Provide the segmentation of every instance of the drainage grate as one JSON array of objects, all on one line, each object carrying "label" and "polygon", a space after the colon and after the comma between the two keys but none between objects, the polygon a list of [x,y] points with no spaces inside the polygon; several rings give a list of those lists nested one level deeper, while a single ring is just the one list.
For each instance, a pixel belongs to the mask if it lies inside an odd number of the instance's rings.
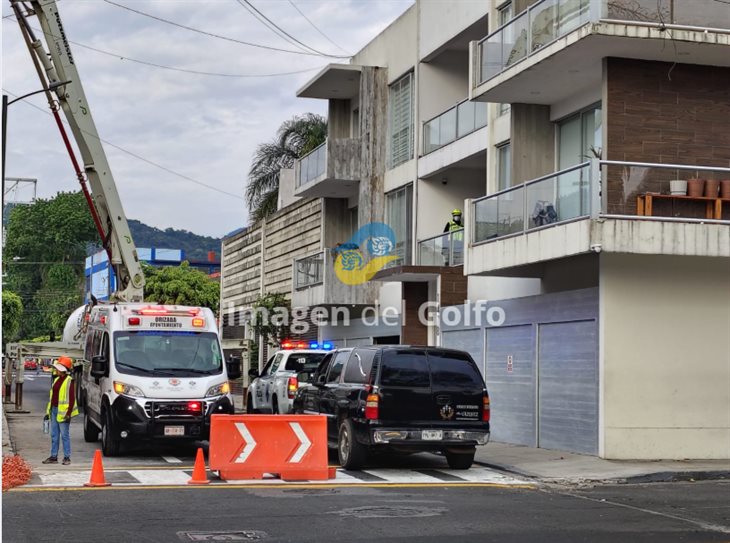
[{"label": "drainage grate", "polygon": [[350,508],[332,512],[332,514],[360,518],[391,518],[414,517],[425,517],[438,516],[448,511],[446,508],[432,507],[389,506],[366,506],[362,507]]},{"label": "drainage grate", "polygon": [[243,530],[241,531],[225,531],[207,532],[189,531],[177,532],[178,537],[183,541],[187,542],[210,541],[246,541],[259,540],[269,537],[264,531],[248,530]]}]

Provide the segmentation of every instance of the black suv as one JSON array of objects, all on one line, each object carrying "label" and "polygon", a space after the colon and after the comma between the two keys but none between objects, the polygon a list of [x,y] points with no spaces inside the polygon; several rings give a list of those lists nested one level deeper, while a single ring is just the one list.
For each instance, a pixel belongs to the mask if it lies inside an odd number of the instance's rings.
[{"label": "black suv", "polygon": [[300,374],[300,381],[305,380],[311,383],[299,389],[293,403],[294,413],[326,414],[328,423],[328,445],[337,448],[341,465],[348,469],[358,468],[366,462],[369,454],[378,451],[409,452],[442,451],[452,469],[468,469],[473,463],[476,445],[485,445],[489,438],[489,399],[483,379],[470,355],[461,351],[429,347],[395,346],[370,346],[336,350],[327,354],[311,376]]}]

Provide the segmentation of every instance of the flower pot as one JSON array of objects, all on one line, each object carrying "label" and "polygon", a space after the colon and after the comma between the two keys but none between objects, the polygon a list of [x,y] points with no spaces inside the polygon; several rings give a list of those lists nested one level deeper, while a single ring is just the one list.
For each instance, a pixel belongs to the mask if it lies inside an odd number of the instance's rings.
[{"label": "flower pot", "polygon": [[730,179],[725,179],[727,180],[721,180],[720,183],[720,194],[721,198],[730,199]]},{"label": "flower pot", "polygon": [[688,179],[688,190],[687,194],[691,197],[702,197],[704,192],[705,179]]},{"label": "flower pot", "polygon": [[670,180],[670,195],[687,195],[687,180]]},{"label": "flower pot", "polygon": [[719,188],[720,184],[719,180],[712,179],[708,179],[705,183],[705,187],[704,192],[705,196],[708,197],[717,198],[718,196]]}]

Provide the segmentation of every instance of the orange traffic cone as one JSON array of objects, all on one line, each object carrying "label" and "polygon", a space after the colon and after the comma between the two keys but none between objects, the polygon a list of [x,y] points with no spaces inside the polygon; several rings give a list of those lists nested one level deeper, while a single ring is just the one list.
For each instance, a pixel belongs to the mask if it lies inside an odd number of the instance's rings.
[{"label": "orange traffic cone", "polygon": [[210,482],[207,478],[204,457],[202,448],[198,448],[193,472],[192,477],[188,482],[188,484],[209,484]]},{"label": "orange traffic cone", "polygon": [[90,479],[89,482],[83,485],[87,487],[96,487],[111,486],[111,483],[106,483],[104,472],[101,451],[97,449],[95,452]]}]

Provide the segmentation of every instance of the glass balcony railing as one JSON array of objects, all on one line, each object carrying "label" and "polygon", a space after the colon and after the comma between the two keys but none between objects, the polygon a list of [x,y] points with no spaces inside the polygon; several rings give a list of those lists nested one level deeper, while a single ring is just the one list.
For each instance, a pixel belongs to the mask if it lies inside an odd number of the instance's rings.
[{"label": "glass balcony railing", "polygon": [[295,261],[294,266],[294,285],[295,289],[301,289],[310,287],[315,285],[322,284],[323,280],[323,269],[324,261],[323,252],[318,253]]},{"label": "glass balcony railing", "polygon": [[479,84],[483,83],[552,42],[591,21],[606,20],[631,23],[645,23],[680,27],[730,29],[730,8],[721,0],[542,0],[534,4],[479,42]]},{"label": "glass balcony railing", "polygon": [[485,126],[487,122],[487,102],[473,102],[465,100],[447,110],[436,117],[424,123],[423,128],[424,148],[423,152],[426,154],[434,151]]},{"label": "glass balcony railing", "polygon": [[456,266],[463,265],[464,261],[464,232],[462,228],[461,230],[446,233],[423,240],[418,242],[418,261],[420,266]]},{"label": "glass balcony railing", "polygon": [[479,242],[519,233],[552,224],[571,220],[589,215],[590,162],[579,165],[536,180],[525,183],[475,201],[474,206],[474,242]]},{"label": "glass balcony railing", "polygon": [[325,174],[326,170],[327,152],[327,142],[325,142],[303,157],[299,161],[299,169],[296,184],[297,188]]}]

